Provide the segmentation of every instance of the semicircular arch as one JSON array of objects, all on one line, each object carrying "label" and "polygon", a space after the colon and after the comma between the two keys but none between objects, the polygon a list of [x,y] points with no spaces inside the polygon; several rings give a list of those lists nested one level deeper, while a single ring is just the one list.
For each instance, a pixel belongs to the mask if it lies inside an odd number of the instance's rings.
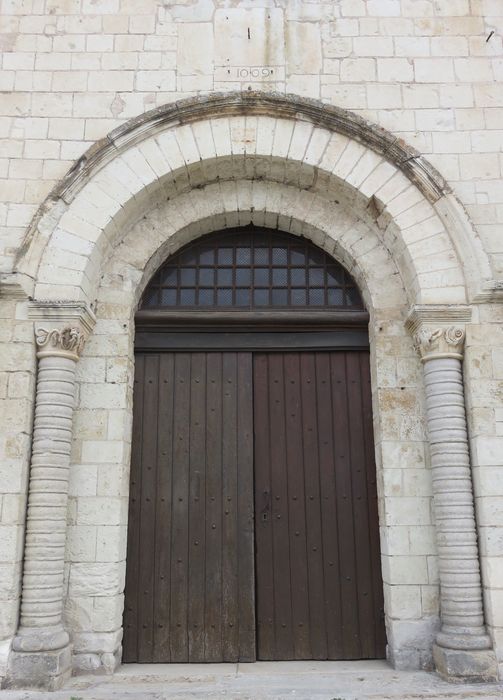
[{"label": "semicircular arch", "polygon": [[472,255],[459,256],[463,241],[453,239],[452,232],[444,224],[446,213],[438,210],[452,196],[440,175],[418,154],[390,134],[342,110],[299,99],[252,95],[244,97],[231,94],[181,102],[176,107],[155,110],[119,128],[87,153],[54,192],[31,230],[16,269],[34,282],[34,297],[41,299],[66,298],[94,302],[103,261],[133,223],[154,206],[212,182],[245,179],[250,181],[265,180],[295,185],[307,198],[322,193],[327,200],[342,201],[357,207],[361,218],[372,222],[380,230],[403,277],[411,303],[464,303],[482,281],[488,277],[476,238],[470,239]]}]

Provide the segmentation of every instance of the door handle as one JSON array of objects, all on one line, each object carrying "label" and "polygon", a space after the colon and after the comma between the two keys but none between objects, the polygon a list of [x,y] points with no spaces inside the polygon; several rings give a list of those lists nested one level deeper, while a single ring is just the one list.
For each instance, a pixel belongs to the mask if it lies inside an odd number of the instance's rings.
[{"label": "door handle", "polygon": [[261,519],[264,523],[265,522],[269,519],[270,509],[270,495],[269,491],[265,490],[263,492],[264,499],[263,497],[264,504],[261,510]]}]

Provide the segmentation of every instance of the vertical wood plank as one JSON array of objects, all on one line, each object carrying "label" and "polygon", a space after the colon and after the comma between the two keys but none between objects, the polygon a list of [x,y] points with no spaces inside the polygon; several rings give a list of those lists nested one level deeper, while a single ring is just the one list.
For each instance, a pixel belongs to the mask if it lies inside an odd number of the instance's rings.
[{"label": "vertical wood plank", "polygon": [[305,498],[305,478],[303,458],[302,419],[300,357],[299,353],[287,353],[284,358],[285,389],[286,450],[288,485],[288,506],[291,578],[294,583],[292,587],[292,621],[294,652],[295,659],[312,659],[310,631],[307,541]]},{"label": "vertical wood plank", "polygon": [[174,401],[174,354],[164,353],[160,355],[159,376],[158,433],[157,458],[157,473],[155,551],[154,597],[154,639],[153,662],[165,662],[170,660],[170,607],[171,585],[171,533],[172,499],[173,437]]},{"label": "vertical wood plank", "polygon": [[153,661],[154,589],[155,514],[158,419],[158,398],[159,354],[146,355],[145,366],[143,405],[144,423],[142,446],[142,476],[140,518],[139,587],[139,596],[138,613],[140,621],[138,639],[138,662],[143,663]]},{"label": "vertical wood plank", "polygon": [[327,659],[327,642],[325,620],[323,562],[323,546],[321,520],[320,487],[320,472],[317,427],[318,423],[316,393],[316,375],[315,354],[310,352],[301,354],[301,388],[303,423],[303,453],[306,489],[307,546],[310,620],[310,632],[312,655],[314,659]]},{"label": "vertical wood plank", "polygon": [[140,535],[139,521],[142,471],[141,466],[143,422],[143,399],[145,360],[145,355],[139,353],[135,358],[135,373],[133,397],[133,418],[130,483],[128,517],[127,564],[125,591],[124,616],[123,661],[127,663],[132,663],[138,661],[138,586]]},{"label": "vertical wood plank", "polygon": [[380,548],[377,485],[373,428],[371,383],[369,359],[369,352],[359,352],[362,396],[362,411],[368,502],[367,502],[369,526],[370,546],[372,577],[372,603],[375,633],[375,646],[372,652],[373,658],[386,658],[386,638],[384,618],[384,606]]},{"label": "vertical wood plank", "polygon": [[237,537],[238,565],[239,651],[239,660],[244,662],[256,660],[255,622],[254,529],[253,506],[253,392],[252,359],[251,353],[239,353],[237,371],[237,440],[238,450],[237,469],[238,527]]},{"label": "vertical wood plank", "polygon": [[237,357],[235,353],[223,353],[222,377],[223,381],[222,420],[223,429],[222,466],[223,471],[222,482],[222,506],[223,510],[222,525],[223,534],[222,595],[223,602],[222,613],[222,633],[223,661],[238,662],[239,613],[238,608],[238,581],[237,518],[238,514],[237,503],[237,470],[231,466],[237,464]]},{"label": "vertical wood plank", "polygon": [[359,635],[362,658],[368,658],[372,656],[375,644],[372,592],[371,559],[367,502],[367,489],[363,423],[362,419],[361,384],[359,354],[354,352],[347,354],[348,397],[348,415],[350,427],[351,470],[353,491],[353,512],[357,573],[357,591],[359,618]]},{"label": "vertical wood plank", "polygon": [[339,556],[341,576],[342,622],[341,633],[344,659],[361,659],[361,650],[359,642],[359,628],[354,527],[353,523],[350,451],[350,431],[348,419],[348,401],[346,375],[346,353],[340,352],[331,354],[332,400],[335,442],[336,490],[337,517],[339,537]]},{"label": "vertical wood plank", "polygon": [[256,353],[254,357],[254,428],[255,482],[255,535],[256,557],[257,653],[259,659],[270,660],[275,659],[274,608],[274,588],[273,569],[274,561],[272,541],[271,503],[270,448],[269,375],[268,354]]},{"label": "vertical wood plank", "polygon": [[275,655],[283,659],[294,659],[292,620],[291,616],[292,606],[288,512],[288,484],[287,479],[285,413],[284,390],[285,382],[283,360],[283,355],[278,353],[269,355],[269,407],[271,438],[270,443],[271,499],[272,530],[274,558],[273,573],[274,577],[274,614],[275,636]]},{"label": "vertical wood plank", "polygon": [[337,518],[335,473],[332,392],[329,353],[317,353],[315,357],[316,367],[316,387],[318,426],[318,444],[320,464],[320,499],[323,548],[324,603],[327,644],[327,658],[334,660],[343,658],[341,629],[342,619],[338,541],[339,536]]},{"label": "vertical wood plank", "polygon": [[190,431],[190,396],[191,354],[178,352],[175,356],[175,409],[174,418],[172,522],[171,537],[172,564],[170,614],[170,653],[172,662],[183,662],[189,660],[187,620],[188,614],[188,579],[189,533],[188,522]]},{"label": "vertical wood plank", "polygon": [[189,540],[188,557],[189,561],[188,574],[188,631],[189,661],[200,661],[204,659],[204,617],[206,586],[205,565],[206,528],[205,524],[206,428],[205,414],[206,408],[206,353],[192,353],[191,360],[190,401],[190,416],[189,439],[190,443],[189,458]]},{"label": "vertical wood plank", "polygon": [[218,353],[209,353],[207,357],[206,428],[207,453],[206,458],[206,551],[206,594],[205,617],[205,640],[204,657],[207,662],[223,662],[222,637],[222,558],[223,554],[222,525],[223,516],[222,503],[222,355]]}]

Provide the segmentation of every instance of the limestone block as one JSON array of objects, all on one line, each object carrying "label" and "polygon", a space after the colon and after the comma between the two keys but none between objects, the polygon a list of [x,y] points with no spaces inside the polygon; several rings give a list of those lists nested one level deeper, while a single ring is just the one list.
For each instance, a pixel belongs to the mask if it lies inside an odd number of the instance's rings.
[{"label": "limestone block", "polygon": [[303,161],[307,149],[310,142],[313,131],[313,127],[311,124],[304,122],[297,122],[294,128],[288,152],[288,158],[291,158],[295,160]]},{"label": "limestone block", "polygon": [[472,681],[485,682],[493,682],[498,680],[498,667],[496,657],[494,651],[490,650],[469,650],[447,649],[434,644],[433,649],[433,655],[437,672],[444,678],[452,682],[468,682]]},{"label": "limestone block", "polygon": [[0,634],[3,639],[12,637],[15,633],[18,624],[19,602],[18,596],[8,599],[0,598],[0,604],[2,608],[2,616],[0,619]]},{"label": "limestone block", "polygon": [[6,688],[18,688],[41,687],[51,691],[59,689],[69,678],[71,674],[71,648],[67,645],[65,648],[55,651],[39,653],[27,653],[19,652],[11,653],[9,660],[9,671],[5,684]]},{"label": "limestone block", "polygon": [[[82,440],[102,440],[109,437],[107,433],[108,419],[108,412],[104,409],[85,409],[81,408],[74,413],[74,433]],[[113,439],[113,436],[109,436]]]},{"label": "limestone block", "polygon": [[124,499],[109,497],[88,497],[79,499],[78,505],[77,522],[80,525],[97,525],[118,524],[124,522],[125,510]]},{"label": "limestone block", "polygon": [[95,633],[97,632],[78,632],[73,635],[73,645],[75,653],[92,653],[96,654],[109,653],[114,653],[118,648],[122,639],[122,629],[107,633],[107,632]]},{"label": "limestone block", "polygon": [[396,669],[409,670],[421,668],[432,669],[432,654],[431,649],[434,638],[439,626],[438,616],[429,616],[420,620],[400,621],[393,621],[387,624],[388,648],[391,661]]},{"label": "limestone block", "polygon": [[374,58],[346,58],[341,61],[340,76],[342,82],[351,82],[370,81],[375,80],[376,74],[376,64]]},{"label": "limestone block", "polygon": [[487,527],[481,528],[480,539],[480,552],[483,559],[482,569],[484,569],[485,563],[485,556],[499,556],[503,550],[503,525],[495,525],[492,527]]},{"label": "limestone block", "polygon": [[124,445],[122,441],[112,441],[110,440],[96,441],[83,440],[82,445],[82,459],[84,462],[105,463],[109,462],[114,464],[122,462],[124,449]]},{"label": "limestone block", "polygon": [[13,524],[24,525],[26,505],[26,499],[24,494],[4,494],[2,498],[1,515],[1,522],[8,525]]},{"label": "limestone block", "polygon": [[118,497],[127,495],[129,480],[129,469],[126,463],[119,463],[117,464],[107,464],[99,465],[98,470],[98,482],[97,491],[99,496],[103,496]]},{"label": "limestone block", "polygon": [[410,546],[410,553],[417,555],[429,555],[434,557],[437,555],[436,536],[435,526],[431,525],[431,526],[424,525],[420,526],[415,525],[408,527]]},{"label": "limestone block", "polygon": [[212,23],[207,22],[203,23],[193,22],[189,24],[181,24],[178,29],[177,60],[177,71],[179,75],[188,76],[212,73],[213,69],[214,46],[213,27]]},{"label": "limestone block", "polygon": [[316,75],[307,75],[309,76],[292,74],[288,76],[286,83],[286,93],[293,93],[304,97],[308,97],[318,99],[320,98],[320,77]]},{"label": "limestone block", "polygon": [[[109,408],[113,409],[124,408],[127,406],[127,387],[123,384],[90,384],[86,383],[80,385],[80,407],[86,409],[105,409]],[[107,340],[112,341],[112,339]]]},{"label": "limestone block", "polygon": [[91,674],[95,673],[99,670],[101,665],[100,656],[96,654],[74,654],[72,657],[72,669],[74,674]]},{"label": "limestone block", "polygon": [[406,58],[379,58],[377,61],[377,69],[378,79],[383,82],[400,82],[409,83],[413,82],[414,76],[414,72],[412,62]]},{"label": "limestone block", "polygon": [[333,170],[335,176],[345,180],[362,157],[365,151],[365,146],[354,141],[349,141],[346,147],[337,161]]},{"label": "limestone block", "polygon": [[2,524],[0,527],[1,529],[0,546],[0,562],[10,562],[19,560],[22,546],[21,541],[22,530],[19,525],[11,524],[13,525]]},{"label": "limestone block", "polygon": [[76,595],[66,598],[64,610],[64,620],[66,627],[74,633],[84,630],[88,630],[92,628],[93,599],[88,597],[80,597]]},{"label": "limestone block", "polygon": [[426,617],[431,615],[438,616],[440,603],[439,586],[437,585],[423,585],[421,588],[421,602],[422,616]]},{"label": "limestone block", "polygon": [[126,556],[127,534],[127,527],[125,524],[120,526],[110,525],[98,526],[97,530],[96,549],[96,562],[124,562]]},{"label": "limestone block", "polygon": [[475,438],[472,443],[473,464],[479,466],[501,466],[503,462],[503,437],[496,437],[483,436]]},{"label": "limestone block", "polygon": [[320,164],[320,168],[329,172],[332,172],[341,155],[349,142],[348,138],[339,134],[333,134],[324,151]]},{"label": "limestone block", "polygon": [[386,504],[386,525],[431,525],[431,498],[405,497],[388,497]]},{"label": "limestone block", "polygon": [[286,36],[285,36],[287,55],[287,69],[289,73],[310,74],[317,74],[320,72],[322,65],[321,44],[319,26],[317,23],[296,22],[291,21],[286,23]]},{"label": "limestone block", "polygon": [[112,410],[108,412],[108,416],[106,437],[111,440],[121,440],[127,443],[131,442],[132,416],[130,411]]},{"label": "limestone block", "polygon": [[68,528],[66,555],[67,560],[71,562],[86,562],[95,561],[96,555],[96,539],[97,535],[95,526],[90,525],[86,526],[81,526],[69,525]]},{"label": "limestone block", "polygon": [[125,568],[123,563],[73,563],[70,569],[69,594],[72,598],[77,597],[114,596],[122,593],[124,585]]},{"label": "limestone block", "polygon": [[474,490],[477,497],[492,496],[503,496],[503,469],[499,466],[485,466],[483,467],[474,467],[473,472]]},{"label": "limestone block", "polygon": [[386,583],[399,585],[401,584],[410,585],[429,584],[427,557],[422,556],[382,556],[383,579]]},{"label": "limestone block", "polygon": [[81,497],[95,496],[97,488],[97,465],[93,464],[83,464],[79,458],[79,464],[73,464],[70,469],[69,490],[69,494],[73,496],[83,496]]},{"label": "limestone block", "polygon": [[278,8],[233,8],[217,9],[214,18],[215,44],[215,66],[279,66],[285,64],[285,55],[284,50],[285,44],[283,10]]},{"label": "limestone block", "polygon": [[0,679],[5,676],[7,667],[8,659],[11,647],[11,639],[5,639],[0,642]]},{"label": "limestone block", "polygon": [[[495,556],[491,557],[487,556],[484,562],[484,569],[488,583],[499,587],[503,585],[503,556]],[[491,600],[490,606],[492,619],[494,620],[503,621],[503,591],[500,587],[500,590],[494,590],[488,593]]]},{"label": "limestone block", "polygon": [[421,600],[421,587],[417,585],[388,585],[384,587],[386,614],[391,617],[404,620],[409,619],[419,619],[422,613]]},{"label": "limestone block", "polygon": [[93,631],[98,632],[113,632],[122,627],[123,599],[123,595],[118,595],[107,597],[95,597],[94,604],[92,626]]}]

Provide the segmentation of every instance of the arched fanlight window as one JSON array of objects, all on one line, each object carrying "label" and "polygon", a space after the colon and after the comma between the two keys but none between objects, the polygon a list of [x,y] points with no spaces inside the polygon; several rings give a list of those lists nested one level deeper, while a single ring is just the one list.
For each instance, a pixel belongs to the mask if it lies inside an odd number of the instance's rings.
[{"label": "arched fanlight window", "polygon": [[167,260],[155,274],[145,291],[140,305],[140,309],[221,309],[226,310],[313,309],[339,308],[359,310],[364,308],[357,286],[346,270],[323,251],[303,237],[250,226],[207,235],[188,245]]}]

